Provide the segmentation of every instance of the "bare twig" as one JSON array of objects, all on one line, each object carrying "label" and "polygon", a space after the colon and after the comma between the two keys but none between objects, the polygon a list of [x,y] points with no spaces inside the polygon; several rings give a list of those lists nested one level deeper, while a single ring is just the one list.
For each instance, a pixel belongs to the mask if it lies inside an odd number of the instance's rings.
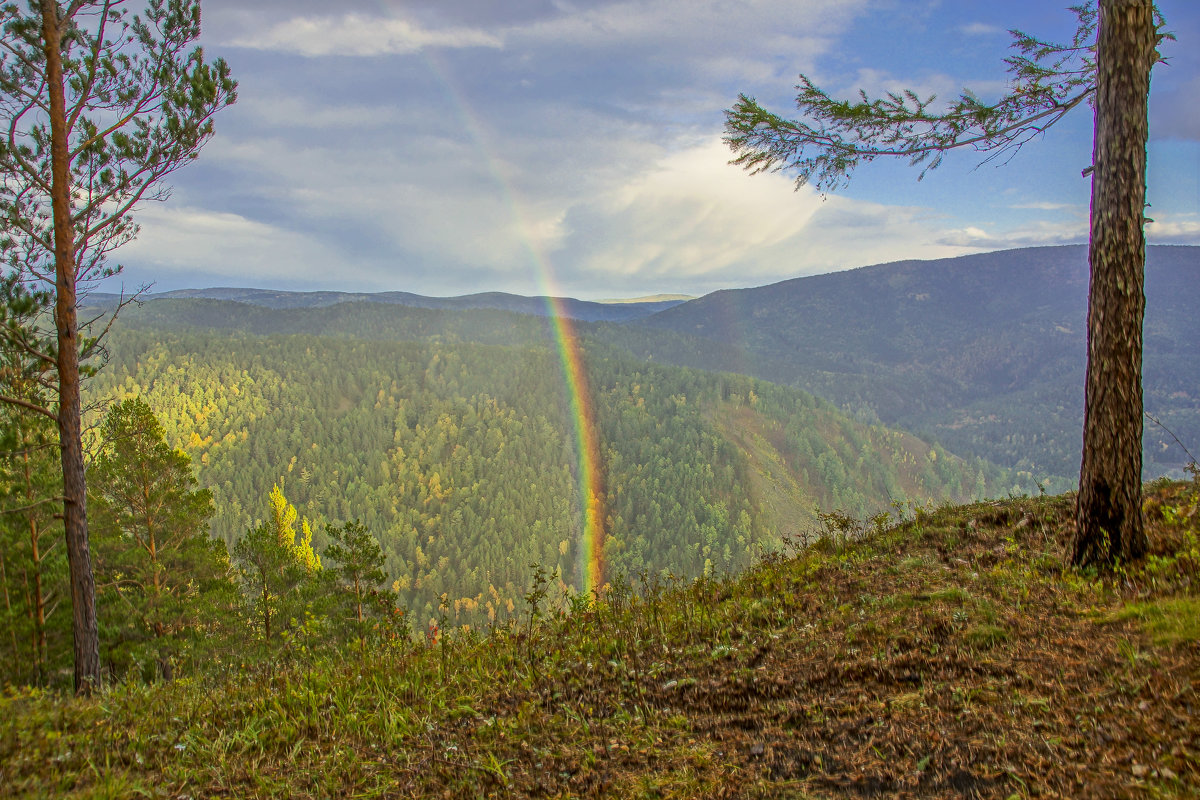
[{"label": "bare twig", "polygon": [[1159,427],[1169,435],[1180,447],[1188,457],[1193,464],[1198,462],[1197,460],[1179,438],[1157,418],[1148,412],[1144,412],[1144,416],[1150,421]]}]

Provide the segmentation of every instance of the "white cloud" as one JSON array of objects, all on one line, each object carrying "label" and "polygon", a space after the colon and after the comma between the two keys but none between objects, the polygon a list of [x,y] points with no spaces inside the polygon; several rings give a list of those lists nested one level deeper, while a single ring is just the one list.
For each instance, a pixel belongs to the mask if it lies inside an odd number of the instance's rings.
[{"label": "white cloud", "polygon": [[864,203],[837,196],[823,197],[808,188],[796,192],[790,179],[776,174],[751,177],[727,163],[730,153],[720,140],[710,140],[665,155],[656,166],[606,194],[573,205],[566,214],[561,245],[553,255],[562,272],[603,282],[604,277],[661,290],[706,291],[722,287],[755,285],[785,278],[906,258],[937,258],[974,251],[973,245],[937,242],[939,220],[924,209]]},{"label": "white cloud", "polygon": [[[733,14],[727,4],[718,0],[627,0],[581,10],[563,6],[556,15],[487,27],[427,27],[411,18],[358,12],[293,17],[268,27],[263,33],[233,37],[231,46],[304,55],[368,57],[414,53],[426,48],[505,48],[512,39],[526,46],[592,50],[649,47],[660,53],[683,53],[703,63],[716,50],[727,49],[731,43],[745,56],[760,55],[767,60],[780,53],[802,63],[831,45],[823,39],[837,33],[868,0],[813,0],[801,4],[782,0],[752,0]],[[727,58],[722,63],[750,75],[761,74],[755,66]],[[770,33],[764,35],[760,22],[766,17],[774,20]]]},{"label": "white cloud", "polygon": [[[945,51],[923,50],[919,59],[891,57],[904,31],[889,24],[921,3],[888,2],[890,18],[874,0],[517,0],[337,0],[206,0],[206,18],[221,40],[246,47],[229,55],[242,86],[241,102],[218,121],[220,131],[197,166],[178,175],[181,216],[147,211],[142,241],[127,251],[130,264],[201,265],[233,282],[287,285],[297,278],[358,289],[404,289],[430,294],[456,294],[484,289],[531,292],[539,251],[551,257],[565,292],[609,297],[623,281],[631,294],[753,285],[803,274],[907,258],[934,258],[1026,243],[1078,241],[1086,234],[1086,206],[1041,201],[1076,199],[1078,190],[1058,187],[1042,147],[1030,149],[1008,170],[969,176],[950,162],[919,185],[910,169],[893,181],[882,162],[862,171],[851,189],[872,202],[800,191],[783,175],[748,176],[726,163],[731,155],[718,140],[722,113],[742,90],[786,115],[798,71],[847,98],[860,84],[871,93],[908,88],[951,101],[965,85],[953,54],[992,32],[926,7],[921,23],[944,22]],[[1169,217],[1170,206],[1157,200],[1151,237],[1190,237],[1197,220]],[[985,98],[1005,90],[1002,81],[967,82]],[[1183,105],[1173,130],[1187,136],[1196,116]],[[371,57],[424,51],[429,58],[395,58],[383,64]],[[946,189],[959,173],[982,190]],[[334,61],[273,55],[342,56]],[[1074,188],[1079,169],[1067,169]]]},{"label": "white cloud", "polygon": [[[753,29],[756,36],[741,45],[747,50],[797,53],[795,46],[810,36],[827,35],[841,28],[866,5],[865,0],[811,0],[801,3],[790,0],[751,0],[737,4],[736,8],[721,0],[625,0],[537,21],[520,29],[524,38],[574,46],[598,47],[616,43],[646,42],[670,50],[683,41],[706,49],[714,43],[735,40],[734,31]],[[773,21],[767,34],[760,23],[765,18]]]},{"label": "white cloud", "polygon": [[1160,244],[1200,244],[1200,214],[1194,213],[1181,213],[1177,214],[1161,213],[1155,213],[1151,210],[1154,221],[1146,225],[1146,235],[1149,242]]},{"label": "white cloud", "polygon": [[959,29],[963,34],[971,36],[990,36],[1005,33],[1004,29],[994,25],[980,22],[972,22],[962,25]]},{"label": "white cloud", "polygon": [[[938,239],[941,244],[982,249],[1007,249],[1021,247],[1082,243],[1088,240],[1088,221],[1086,209],[1079,209],[1080,213],[1062,221],[1040,221],[1034,224],[990,231],[982,226],[970,226],[944,231]],[[1173,214],[1166,213],[1155,215],[1154,221],[1147,224],[1145,230],[1147,241],[1152,244],[1200,244],[1200,214],[1192,213]],[[1044,204],[1052,208],[1077,208],[1069,205]],[[1034,204],[1020,207],[1039,207]]]},{"label": "white cloud", "polygon": [[1075,220],[1064,222],[1040,222],[1030,226],[994,231],[989,231],[977,225],[943,231],[937,240],[941,244],[983,250],[993,250],[1026,247],[1079,243],[1087,240],[1088,229],[1086,220]]},{"label": "white cloud", "polygon": [[476,47],[499,48],[503,46],[503,40],[492,33],[472,28],[450,28],[438,30],[428,30],[406,19],[371,16],[353,13],[339,17],[299,17],[287,20],[259,35],[237,38],[232,45],[248,48],[293,53],[311,57],[326,56],[346,56],[367,57],[413,53],[426,48],[471,48]]},{"label": "white cloud", "polygon": [[[559,193],[521,198],[516,188],[521,172],[518,166],[478,148],[477,143],[425,135],[406,136],[407,148],[343,148],[322,143],[299,149],[277,139],[225,144],[211,154],[227,168],[256,183],[257,192],[290,216],[289,226],[312,232],[312,236],[337,241],[347,250],[375,250],[375,255],[356,265],[357,274],[377,288],[424,290],[405,281],[429,278],[427,265],[440,264],[441,281],[460,270],[492,270],[498,285],[528,272],[531,248],[548,248],[559,238],[563,207],[561,191],[578,190],[578,186],[559,186]],[[461,289],[475,291],[482,287],[473,285]]]},{"label": "white cloud", "polygon": [[1008,85],[1006,81],[993,79],[972,81],[965,85],[962,79],[943,72],[929,72],[918,77],[908,76],[897,76],[887,71],[873,68],[859,68],[854,79],[838,89],[834,96],[857,101],[859,90],[865,91],[870,98],[881,97],[887,93],[904,94],[910,90],[924,102],[931,96],[936,96],[936,103],[932,110],[938,111],[955,101],[968,88],[977,96],[983,98],[998,97],[1007,91]]},{"label": "white cloud", "polygon": [[788,180],[751,181],[739,170],[727,164],[730,152],[719,140],[667,154],[656,166],[602,196],[580,202],[569,210],[565,219],[566,233],[562,241],[565,256],[582,272],[616,275],[694,276],[719,272],[745,259],[747,251],[773,246],[793,236],[819,208],[820,200],[810,193],[794,194]]},{"label": "white cloud", "polygon": [[1074,211],[1085,211],[1087,210],[1075,204],[1067,203],[1059,203],[1043,201],[1029,201],[1009,205],[1008,208],[1020,210],[1061,211],[1071,210]]},{"label": "white cloud", "polygon": [[149,205],[138,211],[136,217],[141,227],[139,237],[120,251],[118,260],[136,262],[143,272],[176,281],[190,273],[208,276],[222,276],[239,285],[269,282],[326,279],[342,268],[341,258],[318,240],[303,233],[258,222],[236,214],[176,206]]}]

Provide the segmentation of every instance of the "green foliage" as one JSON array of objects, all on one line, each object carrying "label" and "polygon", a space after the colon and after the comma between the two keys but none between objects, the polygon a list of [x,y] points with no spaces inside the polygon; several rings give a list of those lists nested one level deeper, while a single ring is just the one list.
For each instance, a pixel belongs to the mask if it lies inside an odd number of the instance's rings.
[{"label": "green foliage", "polygon": [[[381,545],[389,586],[420,627],[439,617],[439,599],[446,594],[450,624],[494,624],[517,614],[535,562],[558,574],[560,592],[582,587],[581,502],[574,425],[556,354],[542,345],[499,347],[459,342],[371,341],[328,327],[326,336],[249,336],[240,332],[166,331],[142,317],[112,334],[112,364],[94,385],[101,399],[142,393],[162,412],[168,439],[192,455],[217,504],[212,533],[231,546],[260,519],[253,511],[283,475],[297,518],[309,519],[313,550],[328,557],[326,525],[357,518]],[[776,496],[797,493],[804,521],[818,502],[865,516],[897,498],[925,501],[972,495],[979,469],[948,456],[933,464],[918,440],[849,421],[829,405],[799,393],[744,378],[634,362],[599,344],[587,343],[585,361],[599,439],[608,573],[693,575],[741,569],[798,523]],[[362,309],[271,311],[271,319],[288,330],[371,317],[387,332],[412,317],[413,309],[364,305]],[[195,307],[211,317],[219,306],[207,300]],[[187,319],[187,303],[172,300],[171,306]],[[762,441],[754,459],[743,441]]]},{"label": "green foliage", "polygon": [[91,536],[98,578],[102,650],[110,671],[120,678],[131,668],[154,671],[170,680],[182,660],[193,666],[207,657],[234,605],[229,556],[223,544],[209,537],[208,526],[214,510],[210,490],[197,488],[188,455],[165,444],[162,427],[147,404],[137,397],[110,406],[101,426],[102,449],[90,469]]},{"label": "green foliage", "polygon": [[[70,670],[71,624],[69,609],[63,601],[69,596],[65,551],[62,545],[62,527],[54,512],[61,502],[61,473],[57,456],[57,432],[49,418],[10,406],[0,406],[0,588],[2,592],[0,611],[0,683],[48,686],[60,682],[63,669]],[[22,394],[33,391],[27,383]]]},{"label": "green foliage", "polygon": [[1174,597],[1128,604],[1106,618],[1110,621],[1137,620],[1158,646],[1191,645],[1200,640],[1200,597]]},{"label": "green foliage", "polygon": [[258,637],[262,643],[269,646],[282,636],[284,628],[289,625],[296,626],[298,618],[303,621],[303,610],[295,600],[303,583],[310,577],[303,565],[297,562],[291,549],[280,542],[274,530],[266,523],[249,530],[233,549],[233,557],[247,594],[247,600],[251,618],[259,621]]},{"label": "green foliage", "polygon": [[326,591],[328,576],[297,556],[295,546],[281,541],[275,528],[268,521],[252,529],[234,546],[233,557],[239,572],[246,600],[247,619],[256,631],[255,639],[259,648],[243,655],[270,658],[277,655],[296,656],[328,642],[323,630],[330,597]]},{"label": "green foliage", "polygon": [[344,585],[355,587],[357,597],[359,587],[366,589],[377,588],[387,578],[383,570],[384,557],[377,541],[359,521],[355,520],[341,526],[329,525],[325,529],[331,542],[324,554],[335,563],[332,568]]},{"label": "green foliage", "polygon": [[[313,658],[336,650],[347,637],[339,635],[345,629],[338,611],[347,601],[338,580],[348,574],[345,569],[325,569],[312,544],[312,531],[307,519],[302,519],[299,532],[295,526],[299,514],[283,494],[280,485],[275,483],[267,500],[268,519],[248,531],[233,547],[233,557],[239,573],[245,604],[245,620],[253,631],[254,648],[233,656],[233,664],[262,659],[266,664]],[[340,557],[363,560],[349,564],[350,573],[363,577],[370,573],[368,552],[357,528],[351,530],[352,551],[346,549],[345,528],[333,530]],[[395,633],[402,623],[389,596],[359,594],[358,599],[369,605],[371,616],[381,618],[387,633]],[[365,636],[368,626],[366,620],[349,629]]]},{"label": "green foliage", "polygon": [[0,389],[6,397],[6,402],[31,413],[39,413],[48,420],[53,418],[43,397],[46,378],[53,368],[56,344],[45,329],[53,295],[44,289],[31,287],[19,272],[12,271],[0,278],[0,343],[4,343],[3,354],[4,367],[0,372]]},{"label": "green foliage", "polygon": [[329,570],[336,578],[344,600],[342,605],[349,613],[345,617],[358,640],[360,649],[364,649],[369,635],[377,642],[403,633],[403,620],[395,600],[395,593],[380,589],[388,578],[383,569],[385,557],[377,539],[357,520],[340,525],[327,525],[325,530],[330,542],[325,551],[325,558],[332,563]]}]

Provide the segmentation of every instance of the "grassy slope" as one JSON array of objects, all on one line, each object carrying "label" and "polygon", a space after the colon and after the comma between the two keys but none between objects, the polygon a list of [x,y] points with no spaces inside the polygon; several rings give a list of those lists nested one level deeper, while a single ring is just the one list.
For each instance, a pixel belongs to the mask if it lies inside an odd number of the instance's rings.
[{"label": "grassy slope", "polygon": [[1194,797],[1200,795],[1200,722],[1197,718],[1200,486],[1154,486],[1146,501],[1156,556],[1113,582],[1061,570],[1070,524],[1070,498],[1022,499],[943,509],[849,543],[827,539],[794,557],[770,559],[741,576],[649,591],[643,600],[617,587],[603,603],[567,616],[548,614],[528,632],[524,626],[347,661],[245,672],[213,689],[186,682],[159,688],[120,688],[87,702],[22,693],[0,699],[0,784],[15,796],[454,797],[811,797],[856,796],[969,797]]},{"label": "grassy slope", "polygon": [[[746,491],[761,507],[768,525],[784,541],[804,540],[818,523],[815,507],[835,507],[829,487],[819,477],[817,463],[796,453],[779,418],[769,416],[745,405],[726,403],[711,408],[705,415],[727,440],[731,441],[748,459]],[[848,429],[870,443],[870,457],[892,463],[895,467],[895,490],[910,498],[929,497],[919,474],[928,459],[929,445],[908,433],[846,421],[833,408],[823,407],[812,410],[806,424],[819,432],[823,440],[832,446],[843,447]],[[871,489],[861,480],[865,471],[847,458],[845,488],[871,495]],[[878,497],[871,497],[873,511],[884,506]],[[962,463],[956,456],[944,454],[955,464]]]}]

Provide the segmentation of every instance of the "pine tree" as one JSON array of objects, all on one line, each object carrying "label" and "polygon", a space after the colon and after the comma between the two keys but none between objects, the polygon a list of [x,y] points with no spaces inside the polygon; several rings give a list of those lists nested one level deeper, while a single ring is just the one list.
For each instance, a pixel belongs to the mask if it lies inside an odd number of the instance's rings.
[{"label": "pine tree", "polygon": [[384,557],[377,539],[356,519],[341,526],[327,525],[326,530],[332,542],[325,550],[325,556],[336,565],[331,569],[353,610],[353,624],[361,649],[365,650],[366,634],[373,616],[381,616],[386,623],[392,615],[395,601],[378,590],[388,577],[383,569]]},{"label": "pine tree", "polygon": [[872,100],[863,92],[858,102],[837,101],[801,74],[797,106],[812,122],[785,119],[762,108],[746,94],[726,114],[726,141],[737,157],[732,161],[753,173],[794,169],[798,186],[810,183],[820,190],[842,186],[856,167],[882,157],[901,157],[925,171],[938,167],[947,151],[963,147],[987,153],[985,162],[1016,151],[1080,105],[1090,102],[1096,107],[1093,163],[1083,173],[1093,175],[1089,261],[1091,269],[1083,458],[1076,512],[1075,563],[1106,566],[1143,555],[1147,548],[1140,507],[1142,443],[1142,348],[1147,103],[1151,68],[1157,61],[1163,21],[1151,0],[1102,0],[1073,7],[1080,23],[1070,44],[1054,44],[1014,30],[1015,55],[1006,59],[1011,77],[1009,92],[992,105],[965,91],[944,113],[933,110],[934,97],[923,99],[910,91]]},{"label": "pine tree", "polygon": [[270,645],[279,634],[280,627],[279,616],[286,613],[290,606],[285,606],[285,601],[307,577],[307,571],[295,558],[291,550],[280,543],[275,531],[266,523],[250,530],[235,546],[233,553],[252,614],[261,624],[261,638],[264,643]]},{"label": "pine tree", "polygon": [[261,623],[262,641],[269,649],[285,639],[283,634],[292,634],[309,624],[309,616],[320,605],[323,575],[320,559],[311,545],[312,533],[307,520],[301,520],[302,526],[299,542],[295,526],[299,513],[285,498],[280,484],[275,484],[268,498],[269,518],[249,531],[235,546],[233,555],[239,570],[253,617]]},{"label": "pine tree", "polygon": [[7,314],[0,327],[0,340],[29,354],[52,378],[55,397],[36,403],[7,392],[0,399],[55,420],[59,431],[63,487],[63,514],[72,598],[76,692],[89,693],[101,680],[94,580],[88,534],[80,384],[103,331],[92,337],[77,317],[80,297],[94,282],[120,270],[106,266],[107,255],[137,235],[130,213],[143,200],[167,198],[162,179],[194,159],[213,132],[212,114],[234,101],[236,87],[223,60],[207,64],[199,48],[189,49],[200,33],[200,0],[148,0],[142,15],[130,15],[124,0],[29,0],[25,10],[16,2],[0,7],[0,217],[5,221],[0,246],[8,272],[9,300],[24,304],[32,286],[54,313],[17,320]]},{"label": "pine tree", "polygon": [[0,672],[13,684],[47,685],[70,660],[70,621],[59,610],[61,600],[67,593],[67,573],[61,525],[54,517],[61,482],[57,469],[57,437],[52,423],[44,417],[28,414],[10,406],[0,410],[0,546],[0,585],[3,640],[0,651],[12,656],[3,660],[8,667]]},{"label": "pine tree", "polygon": [[197,488],[189,456],[166,445],[162,426],[144,400],[130,398],[109,408],[100,431],[104,445],[91,470],[93,525],[102,595],[108,602],[100,617],[111,635],[105,644],[111,661],[136,660],[144,652],[152,657],[162,678],[172,680],[180,651],[218,628],[231,603],[233,587],[229,557],[223,544],[208,535],[208,522],[214,511],[210,490]]}]

